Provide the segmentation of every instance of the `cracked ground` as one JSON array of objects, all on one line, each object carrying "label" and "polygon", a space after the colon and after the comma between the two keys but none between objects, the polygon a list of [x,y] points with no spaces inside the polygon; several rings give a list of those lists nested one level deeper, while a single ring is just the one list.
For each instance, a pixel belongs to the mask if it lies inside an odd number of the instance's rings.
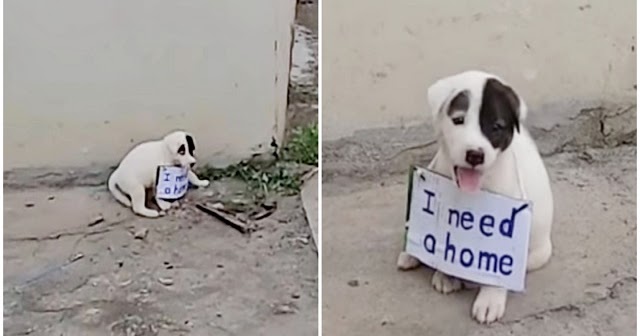
[{"label": "cracked ground", "polygon": [[[4,335],[63,335],[67,336],[114,335],[250,335],[283,334],[292,330],[297,335],[317,335],[317,257],[299,197],[279,198],[275,214],[256,222],[257,230],[250,235],[244,235],[193,208],[192,200],[203,197],[200,190],[189,192],[189,199],[161,219],[147,219],[136,216],[113,200],[104,187],[58,188],[4,189]],[[104,219],[96,223],[98,215]]]},{"label": "cracked ground", "polygon": [[396,271],[396,258],[402,248],[408,168],[412,163],[426,166],[435,149],[428,140],[429,127],[398,129],[394,128],[365,131],[323,146],[323,329],[325,335],[492,335],[569,335],[636,335],[636,138],[634,109],[611,110],[605,118],[598,109],[582,112],[568,123],[546,130],[532,128],[551,178],[555,207],[552,235],[554,250],[550,263],[540,270],[528,274],[525,293],[510,293],[505,316],[500,322],[487,326],[478,325],[471,317],[471,307],[476,291],[470,290],[444,295],[437,293],[431,286],[431,271],[425,267],[407,272]]}]

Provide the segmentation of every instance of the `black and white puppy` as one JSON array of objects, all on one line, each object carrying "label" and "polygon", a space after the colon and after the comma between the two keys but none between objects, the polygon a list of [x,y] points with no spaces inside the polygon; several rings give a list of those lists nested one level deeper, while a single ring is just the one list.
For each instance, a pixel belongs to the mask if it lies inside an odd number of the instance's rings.
[{"label": "black and white puppy", "polygon": [[[428,99],[438,142],[438,150],[429,168],[434,171],[452,178],[463,192],[475,192],[482,189],[517,198],[524,198],[533,201],[533,213],[528,252],[527,271],[537,270],[547,263],[552,254],[551,231],[553,215],[553,201],[549,178],[537,147],[522,123],[527,115],[527,108],[523,100],[505,81],[494,75],[479,71],[469,71],[439,80],[428,89]],[[472,308],[472,316],[481,323],[491,323],[501,318],[506,311],[507,289],[489,286],[481,286]],[[464,286],[461,280],[437,271],[432,276],[432,284],[437,291],[445,294],[459,290]],[[419,266],[419,261],[402,251],[398,259],[398,269],[407,270]]]},{"label": "black and white puppy", "polygon": [[[146,208],[145,203],[145,190],[155,187],[157,170],[159,166],[180,166],[188,169],[188,179],[190,183],[199,187],[206,187],[211,183],[207,180],[200,180],[191,169],[196,162],[194,154],[195,146],[194,138],[183,131],[174,131],[160,140],[144,142],[134,147],[123,159],[108,180],[108,188],[116,199],[127,207],[131,207],[135,213],[145,217],[157,217],[163,214],[155,210]],[[156,202],[162,211],[167,211],[173,203],[156,198]]]}]

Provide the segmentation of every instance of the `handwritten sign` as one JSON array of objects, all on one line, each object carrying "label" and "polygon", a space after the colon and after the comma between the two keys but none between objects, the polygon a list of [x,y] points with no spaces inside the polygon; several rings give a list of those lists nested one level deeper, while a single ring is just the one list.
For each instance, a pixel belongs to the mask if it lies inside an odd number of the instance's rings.
[{"label": "handwritten sign", "polygon": [[183,197],[186,193],[188,189],[188,172],[187,168],[172,166],[158,166],[156,189],[156,197],[162,199],[175,200]]},{"label": "handwritten sign", "polygon": [[511,198],[485,191],[472,194],[463,192],[450,179],[421,168],[415,168],[412,172],[409,188],[409,197],[407,217],[406,252],[427,265],[449,275],[481,284],[503,287],[515,291],[524,291],[529,236],[532,214],[532,206],[530,202]]}]

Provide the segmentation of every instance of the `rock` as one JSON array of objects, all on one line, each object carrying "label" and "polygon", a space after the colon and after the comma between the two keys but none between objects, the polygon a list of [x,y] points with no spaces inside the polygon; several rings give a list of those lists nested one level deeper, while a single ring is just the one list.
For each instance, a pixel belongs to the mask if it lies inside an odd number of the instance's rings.
[{"label": "rock", "polygon": [[381,322],[381,326],[392,325],[393,323],[390,318],[386,317],[384,318],[383,318]]},{"label": "rock", "polygon": [[137,239],[142,240],[146,239],[146,237],[148,233],[148,229],[146,228],[142,228],[134,233],[134,238]]},{"label": "rock", "polygon": [[133,282],[132,279],[128,279],[124,281],[123,281],[117,284],[121,287],[125,287],[129,285]]},{"label": "rock", "polygon": [[31,202],[27,202],[26,204],[25,202],[25,207],[30,208],[35,206],[35,203]]},{"label": "rock", "polygon": [[348,285],[352,287],[358,287],[359,285],[359,281],[354,279],[355,280],[350,280],[348,281]]},{"label": "rock", "polygon": [[296,292],[297,293],[294,293],[290,296],[294,299],[298,299],[300,298],[300,294]]},{"label": "rock", "polygon": [[275,199],[271,198],[268,198],[262,202],[261,206],[266,210],[272,210],[276,209],[277,205],[277,203]]},{"label": "rock", "polygon": [[160,277],[159,279],[158,277],[158,282],[166,286],[170,286],[174,284],[174,280],[172,278],[166,277]]},{"label": "rock", "polygon": [[79,260],[83,258],[84,258],[84,254],[82,253],[78,253],[74,255],[69,259],[69,262],[74,262]]},{"label": "rock", "polygon": [[55,199],[55,196],[54,195],[50,195],[48,198],[49,201],[51,201]]},{"label": "rock", "polygon": [[212,207],[212,208],[220,210],[224,210],[225,208],[224,204],[220,202],[217,202],[210,206]]},{"label": "rock", "polygon": [[274,310],[274,314],[277,315],[291,314],[295,313],[295,311],[293,307],[289,304],[279,304],[275,306]]}]

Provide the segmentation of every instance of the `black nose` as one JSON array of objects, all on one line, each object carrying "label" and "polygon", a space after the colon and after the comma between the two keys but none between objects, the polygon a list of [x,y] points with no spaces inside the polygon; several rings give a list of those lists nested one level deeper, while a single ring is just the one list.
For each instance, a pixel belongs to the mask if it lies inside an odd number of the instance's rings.
[{"label": "black nose", "polygon": [[465,157],[466,162],[470,164],[473,168],[474,167],[478,165],[483,164],[484,160],[484,154],[482,151],[472,150],[468,150],[466,153],[466,159]]},{"label": "black nose", "polygon": [[195,165],[195,161],[194,163],[190,163],[190,167],[193,167]]}]

